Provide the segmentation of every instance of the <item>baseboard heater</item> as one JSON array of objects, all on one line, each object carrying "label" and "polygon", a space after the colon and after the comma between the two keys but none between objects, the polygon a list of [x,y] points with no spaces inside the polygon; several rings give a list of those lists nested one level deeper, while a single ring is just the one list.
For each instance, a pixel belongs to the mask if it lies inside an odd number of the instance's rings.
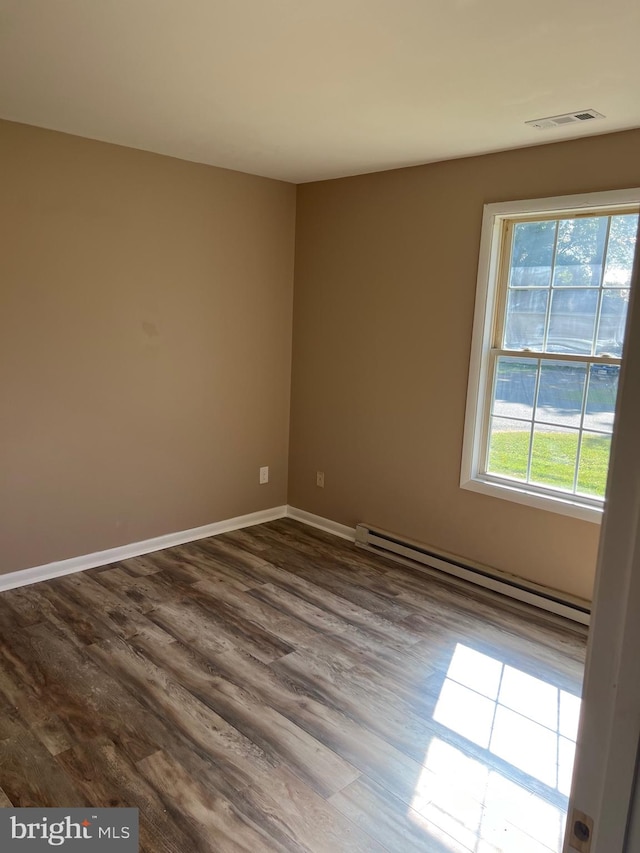
[{"label": "baseboard heater", "polygon": [[456,556],[435,550],[380,529],[361,523],[356,526],[355,542],[359,546],[424,571],[434,570],[432,574],[443,573],[477,585],[494,592],[573,620],[587,626],[590,620],[590,602],[527,581],[500,571],[466,561]]}]

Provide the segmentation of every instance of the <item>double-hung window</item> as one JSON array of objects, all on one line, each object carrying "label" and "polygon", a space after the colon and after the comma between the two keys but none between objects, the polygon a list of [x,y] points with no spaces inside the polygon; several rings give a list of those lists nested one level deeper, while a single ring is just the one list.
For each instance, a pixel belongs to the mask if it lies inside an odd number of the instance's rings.
[{"label": "double-hung window", "polygon": [[580,196],[486,205],[484,214],[461,480],[462,487],[597,521],[602,511],[637,237],[640,189]]}]

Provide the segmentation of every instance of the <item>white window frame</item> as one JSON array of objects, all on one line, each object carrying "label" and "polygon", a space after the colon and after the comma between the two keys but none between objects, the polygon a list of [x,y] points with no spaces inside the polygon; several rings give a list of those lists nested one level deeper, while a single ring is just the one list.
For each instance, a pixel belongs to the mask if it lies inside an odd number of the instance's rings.
[{"label": "white window frame", "polygon": [[466,409],[460,484],[462,488],[534,507],[600,523],[603,511],[603,501],[556,492],[482,473],[481,464],[485,447],[489,405],[492,392],[489,387],[490,353],[499,297],[500,260],[503,251],[502,240],[505,219],[535,216],[559,216],[563,213],[594,213],[614,207],[636,206],[640,205],[640,188],[627,189],[558,197],[494,203],[485,205],[482,224],[476,296]]}]

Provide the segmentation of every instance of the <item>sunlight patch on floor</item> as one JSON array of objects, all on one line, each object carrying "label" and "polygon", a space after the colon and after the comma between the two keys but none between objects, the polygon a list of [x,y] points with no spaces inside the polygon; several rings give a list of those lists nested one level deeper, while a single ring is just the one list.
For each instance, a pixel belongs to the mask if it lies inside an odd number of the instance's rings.
[{"label": "sunlight patch on floor", "polygon": [[580,699],[575,695],[469,647],[457,644],[433,714],[434,720],[454,735],[451,739],[435,737],[430,742],[411,807],[429,822],[431,832],[437,828],[441,844],[453,853],[561,853],[566,803],[570,788],[580,706]]}]

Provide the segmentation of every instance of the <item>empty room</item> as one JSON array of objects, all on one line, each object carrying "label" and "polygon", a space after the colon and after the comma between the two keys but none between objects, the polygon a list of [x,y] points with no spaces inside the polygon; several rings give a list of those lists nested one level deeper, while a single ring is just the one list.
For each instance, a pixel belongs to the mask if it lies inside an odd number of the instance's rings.
[{"label": "empty room", "polygon": [[640,6],[630,0],[522,8],[506,2],[339,2],[0,0],[0,850],[147,853],[640,853],[640,659],[640,455],[640,306],[636,247],[640,209]]}]

